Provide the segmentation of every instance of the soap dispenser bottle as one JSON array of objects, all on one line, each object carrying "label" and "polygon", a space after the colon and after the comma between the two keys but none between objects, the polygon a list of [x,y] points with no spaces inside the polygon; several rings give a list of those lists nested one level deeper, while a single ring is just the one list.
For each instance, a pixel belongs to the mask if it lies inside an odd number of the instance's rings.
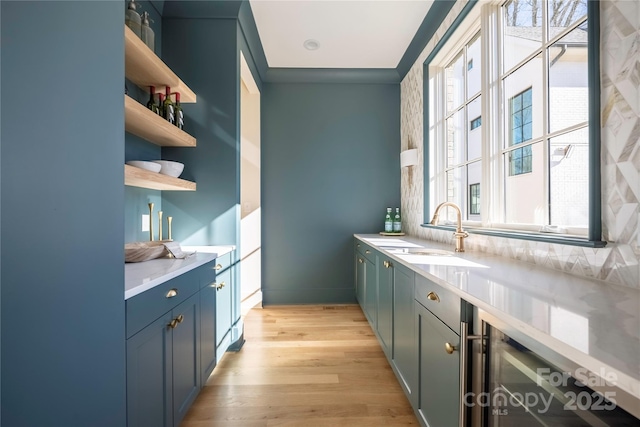
[{"label": "soap dispenser bottle", "polygon": [[150,20],[148,12],[144,11],[142,15],[141,36],[142,41],[154,52],[154,33],[150,26]]},{"label": "soap dispenser bottle", "polygon": [[129,0],[128,7],[125,13],[125,24],[139,37],[141,37],[141,18],[137,11],[137,5],[134,0]]}]

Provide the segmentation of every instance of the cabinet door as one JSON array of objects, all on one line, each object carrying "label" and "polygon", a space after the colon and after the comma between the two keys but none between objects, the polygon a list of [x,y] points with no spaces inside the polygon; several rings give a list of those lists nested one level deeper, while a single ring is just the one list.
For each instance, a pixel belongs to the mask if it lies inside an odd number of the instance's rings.
[{"label": "cabinet door", "polygon": [[216,364],[216,297],[217,291],[215,282],[211,282],[201,289],[200,294],[200,330],[201,342],[200,346],[201,362],[201,385],[205,385]]},{"label": "cabinet door", "polygon": [[127,427],[146,427],[150,426],[169,427],[173,425],[172,390],[173,383],[172,370],[172,333],[168,325],[172,319],[171,312],[169,312],[128,339],[126,344],[127,360]]},{"label": "cabinet door", "polygon": [[378,300],[377,292],[377,273],[375,264],[364,257],[365,267],[365,313],[373,329],[377,329],[377,298]]},{"label": "cabinet door", "polygon": [[395,265],[394,269],[393,328],[393,362],[401,384],[414,408],[416,404],[417,394],[416,390],[418,365],[417,360],[417,336],[415,332],[414,308],[414,272]]},{"label": "cabinet door", "polygon": [[177,427],[199,392],[201,386],[200,369],[200,296],[196,294],[191,297],[173,309],[173,318],[180,322],[172,329],[173,339],[172,345],[173,357],[173,399],[174,427]]},{"label": "cabinet door", "polygon": [[216,297],[216,348],[220,347],[221,345],[225,348],[222,351],[224,352],[230,343],[230,332],[232,312],[231,273],[229,268],[218,274],[216,281],[218,287]]},{"label": "cabinet door", "polygon": [[377,330],[384,352],[390,360],[392,356],[393,313],[393,265],[389,259],[380,256],[377,261],[378,287],[377,329]]},{"label": "cabinet door", "polygon": [[445,342],[459,348],[459,336],[419,303],[415,303],[416,317],[416,324],[419,340],[419,394],[418,411],[424,424],[428,426],[458,426],[460,394],[459,396],[459,353],[455,351],[449,355],[445,350]]},{"label": "cabinet door", "polygon": [[360,253],[356,252],[356,265],[355,269],[356,275],[355,285],[356,295],[357,300],[362,308],[364,308],[365,300],[365,262],[364,258]]}]

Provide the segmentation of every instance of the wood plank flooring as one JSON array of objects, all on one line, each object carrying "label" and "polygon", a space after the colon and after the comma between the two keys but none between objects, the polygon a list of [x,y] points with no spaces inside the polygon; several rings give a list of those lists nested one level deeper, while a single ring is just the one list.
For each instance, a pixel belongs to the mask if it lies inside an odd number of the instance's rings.
[{"label": "wood plank flooring", "polygon": [[180,427],[274,427],[278,426],[333,427],[418,426],[418,422],[379,345],[377,340],[358,305],[325,306],[327,305],[254,308],[245,317],[245,345],[239,353],[226,353],[182,422]]}]

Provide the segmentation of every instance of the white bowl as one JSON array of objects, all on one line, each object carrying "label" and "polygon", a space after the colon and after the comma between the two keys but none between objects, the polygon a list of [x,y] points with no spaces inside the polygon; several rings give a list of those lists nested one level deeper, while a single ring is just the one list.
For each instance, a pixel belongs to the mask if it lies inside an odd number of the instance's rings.
[{"label": "white bowl", "polygon": [[127,161],[126,164],[143,169],[153,172],[160,172],[162,166],[154,162],[148,161]]},{"label": "white bowl", "polygon": [[153,162],[161,166],[160,173],[163,174],[174,177],[179,177],[182,172],[184,168],[184,164],[178,162],[163,160],[154,160]]}]

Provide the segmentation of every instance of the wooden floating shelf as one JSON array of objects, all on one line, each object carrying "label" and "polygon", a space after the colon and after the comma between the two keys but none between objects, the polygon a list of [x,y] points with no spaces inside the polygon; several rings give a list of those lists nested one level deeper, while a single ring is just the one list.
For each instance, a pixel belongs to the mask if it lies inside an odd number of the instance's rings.
[{"label": "wooden floating shelf", "polygon": [[128,79],[147,91],[149,90],[149,86],[155,86],[157,92],[165,93],[165,87],[170,86],[172,92],[179,92],[181,96],[181,103],[196,103],[196,94],[129,28],[125,24],[124,28],[125,50],[125,74]]},{"label": "wooden floating shelf", "polygon": [[157,190],[184,191],[196,191],[196,183],[194,182],[172,177],[149,171],[129,165],[125,165],[124,181],[126,186],[131,186]]},{"label": "wooden floating shelf", "polygon": [[196,147],[196,139],[192,136],[167,121],[127,95],[124,96],[125,112],[125,130],[146,140],[160,146],[189,147]]}]

